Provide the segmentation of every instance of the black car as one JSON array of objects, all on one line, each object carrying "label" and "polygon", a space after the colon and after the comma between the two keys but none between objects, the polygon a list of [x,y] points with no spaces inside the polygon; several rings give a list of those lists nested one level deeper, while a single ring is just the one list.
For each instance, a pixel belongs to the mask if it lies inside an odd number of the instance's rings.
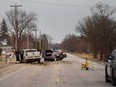
[{"label": "black car", "polygon": [[116,84],[116,50],[115,50],[110,54],[112,55],[108,55],[108,59],[107,63],[105,67],[105,81],[108,82],[112,82],[112,85],[115,86]]}]

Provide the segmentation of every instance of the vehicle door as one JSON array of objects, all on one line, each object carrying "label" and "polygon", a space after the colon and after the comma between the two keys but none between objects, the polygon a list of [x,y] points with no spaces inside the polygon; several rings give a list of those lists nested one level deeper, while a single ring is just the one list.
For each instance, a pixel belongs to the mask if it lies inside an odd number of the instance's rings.
[{"label": "vehicle door", "polygon": [[112,66],[114,73],[113,71],[114,74],[115,79],[116,77],[116,54],[115,52],[114,59],[112,61]]},{"label": "vehicle door", "polygon": [[112,57],[114,57],[110,55],[108,58],[107,69],[108,76],[112,77],[111,76],[111,72],[112,64]]}]

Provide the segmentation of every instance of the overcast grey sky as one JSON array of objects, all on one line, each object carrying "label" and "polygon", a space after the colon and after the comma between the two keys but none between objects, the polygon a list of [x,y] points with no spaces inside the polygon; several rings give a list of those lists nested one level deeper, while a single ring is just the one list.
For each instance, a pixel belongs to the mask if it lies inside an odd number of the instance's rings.
[{"label": "overcast grey sky", "polygon": [[45,33],[49,35],[54,39],[53,42],[56,43],[56,42],[59,43],[63,40],[67,33],[68,34],[78,34],[75,32],[75,28],[78,23],[78,21],[82,19],[82,18],[87,16],[91,14],[90,11],[90,7],[95,5],[99,2],[102,2],[107,4],[113,7],[115,7],[116,5],[116,0],[0,0],[0,20],[1,22],[1,18],[5,17],[5,15],[4,13],[13,8],[10,7],[10,5],[18,4],[23,6],[20,8],[29,12],[35,12],[38,16],[38,29],[41,30],[42,33]]}]

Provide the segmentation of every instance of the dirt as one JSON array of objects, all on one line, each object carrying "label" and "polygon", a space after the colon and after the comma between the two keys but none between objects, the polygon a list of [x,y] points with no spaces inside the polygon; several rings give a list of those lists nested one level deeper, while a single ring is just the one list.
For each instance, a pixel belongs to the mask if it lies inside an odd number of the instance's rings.
[{"label": "dirt", "polygon": [[10,64],[0,63],[0,72],[1,70],[2,69],[8,67],[13,65],[14,64]]},{"label": "dirt", "polygon": [[46,61],[44,62],[43,62],[39,64],[35,62],[36,63],[25,63],[28,65],[32,65],[45,66],[55,65],[62,64],[72,64],[72,61]]},{"label": "dirt", "polygon": [[6,64],[4,63],[0,63],[0,78],[1,78],[8,75],[9,74],[10,74],[19,70],[25,67],[27,67],[31,65],[32,66],[36,65],[37,66],[46,66],[44,67],[52,65],[65,64],[72,64],[72,61],[45,61],[47,62],[43,62],[39,64],[37,63],[17,63],[19,64],[13,63]]}]

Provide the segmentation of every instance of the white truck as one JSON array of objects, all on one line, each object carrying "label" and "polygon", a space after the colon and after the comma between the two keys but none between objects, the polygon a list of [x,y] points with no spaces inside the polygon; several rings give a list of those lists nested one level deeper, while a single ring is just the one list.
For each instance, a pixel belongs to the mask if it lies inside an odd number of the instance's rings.
[{"label": "white truck", "polygon": [[19,55],[19,61],[22,62],[27,62],[25,63],[30,62],[36,62],[36,60],[39,64],[40,62],[42,57],[41,56],[41,52],[36,50],[37,49],[23,49],[18,53]]}]

